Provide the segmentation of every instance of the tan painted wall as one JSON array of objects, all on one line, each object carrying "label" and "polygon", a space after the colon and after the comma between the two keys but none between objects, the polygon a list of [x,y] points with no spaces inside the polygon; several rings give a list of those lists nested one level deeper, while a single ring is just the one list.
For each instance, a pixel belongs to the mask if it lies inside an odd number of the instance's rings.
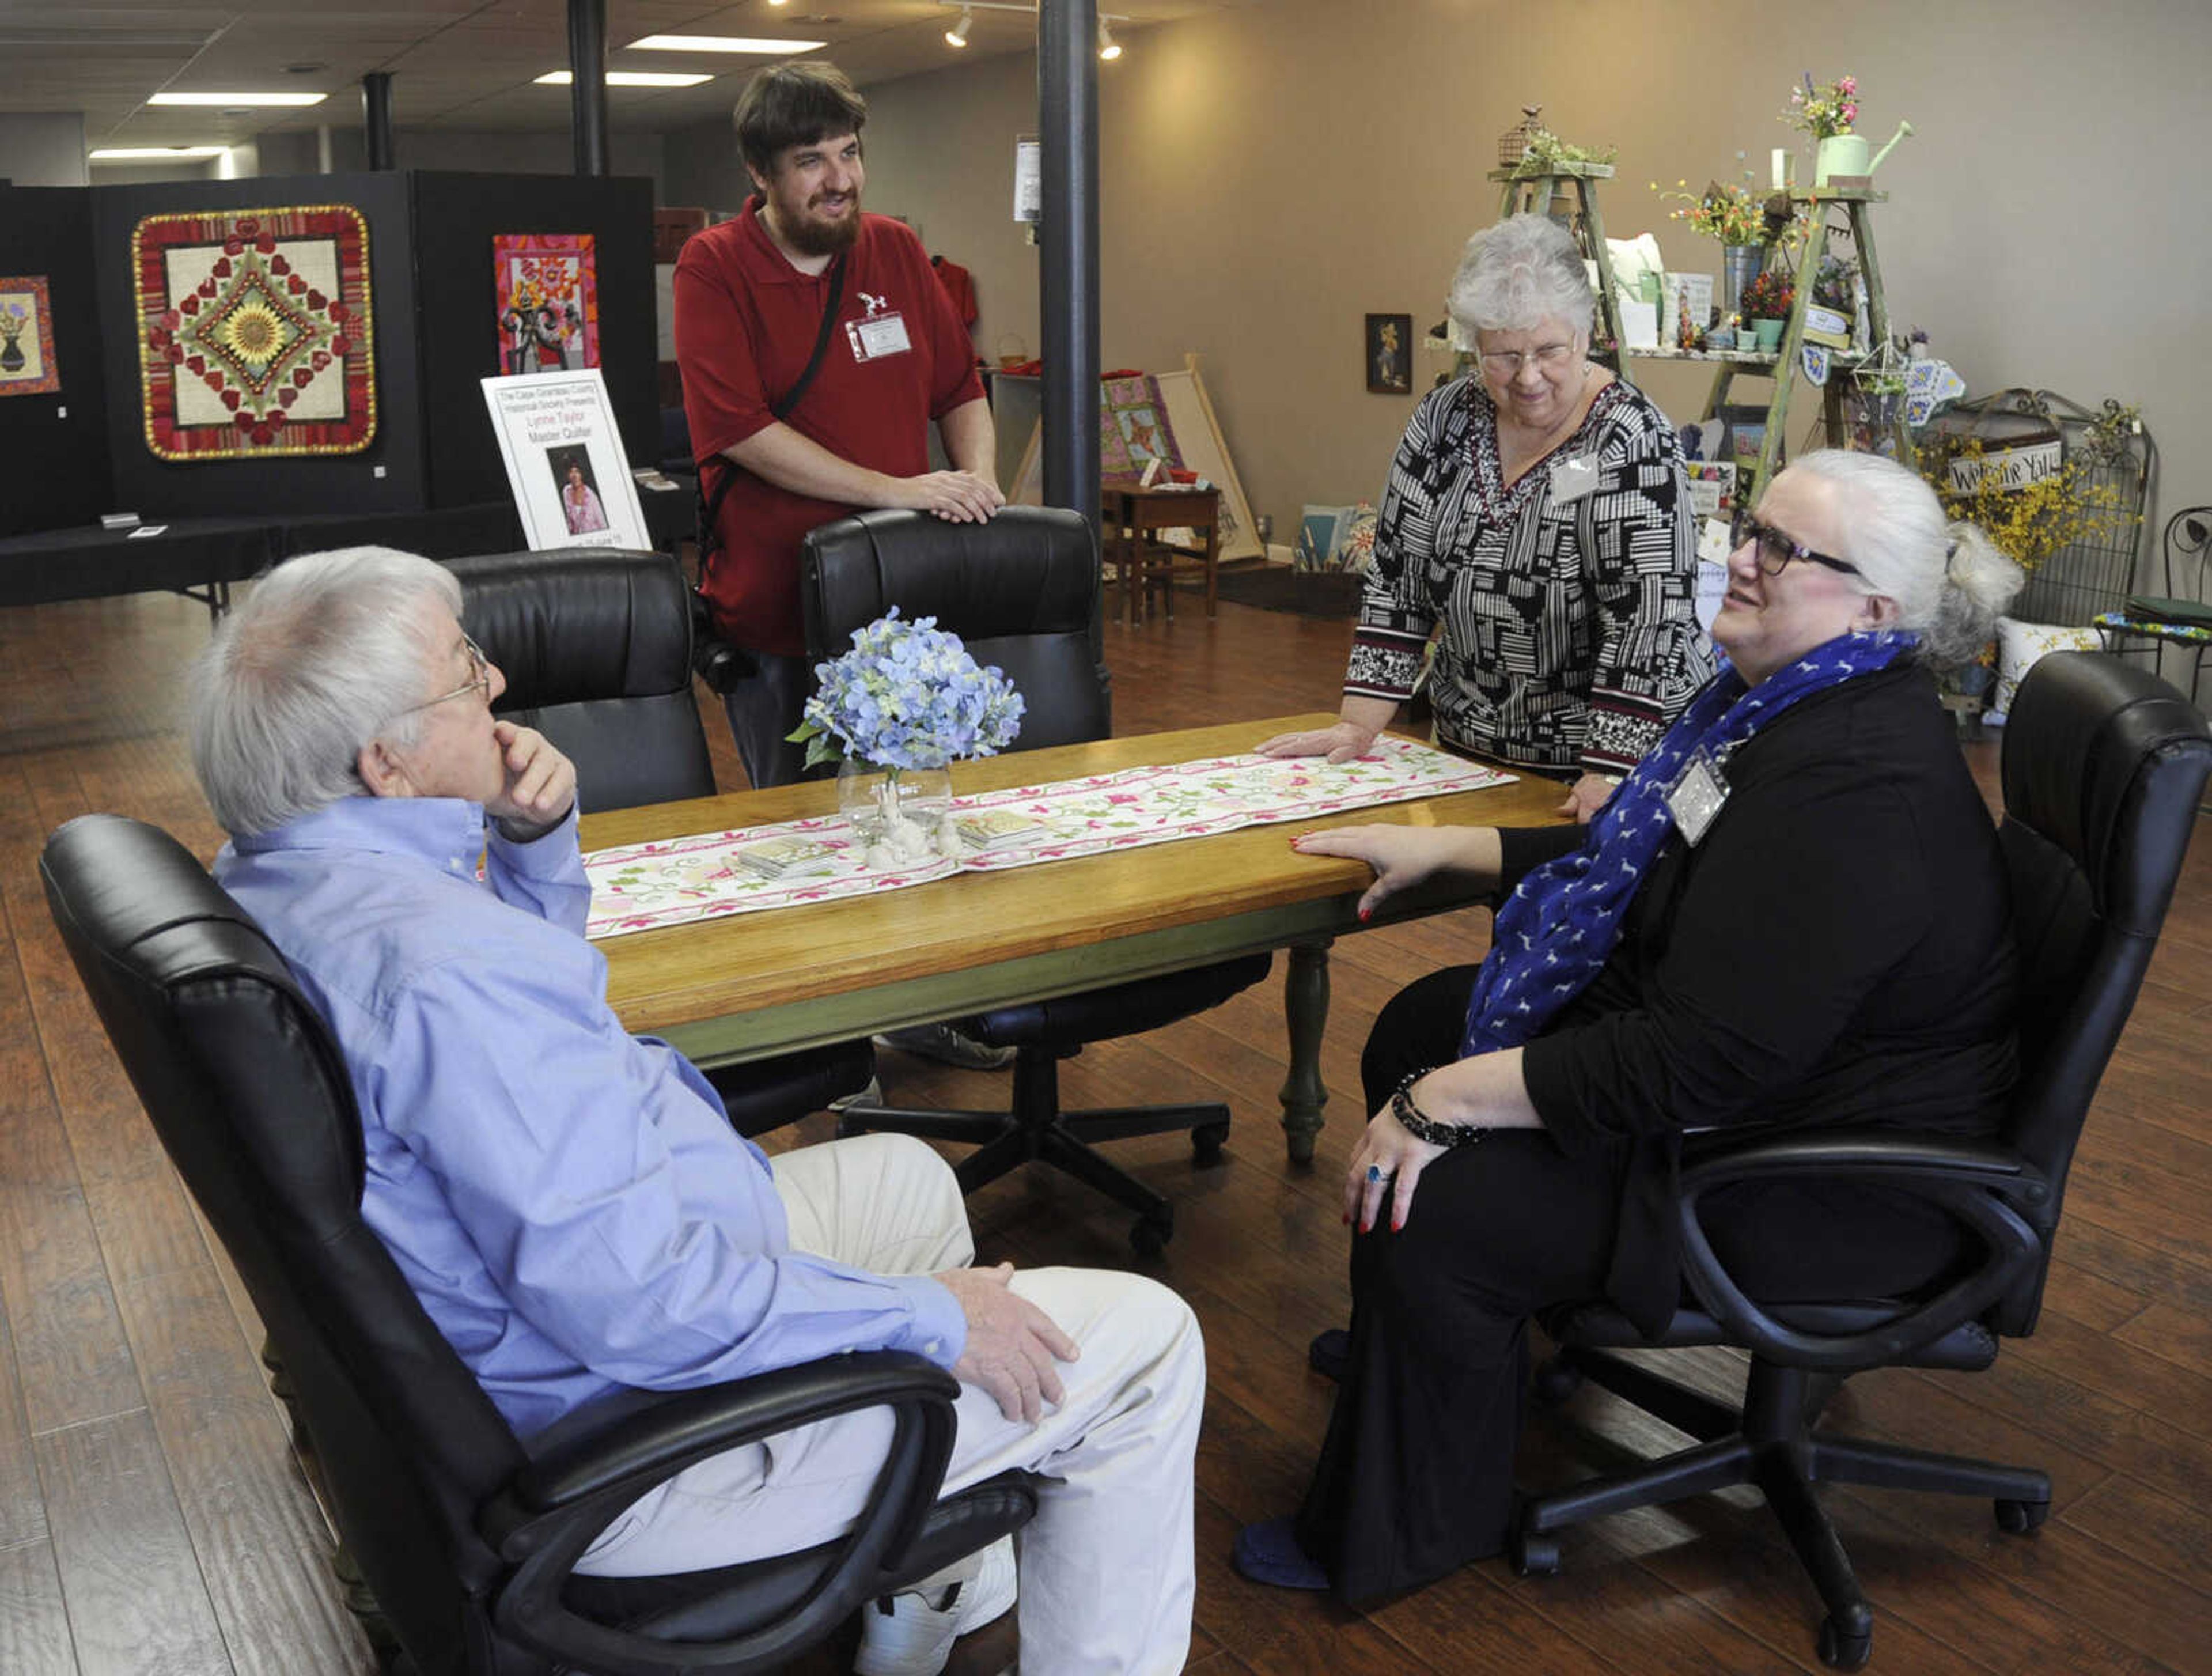
[{"label": "tan painted wall", "polygon": [[[1124,58],[1101,70],[1103,364],[1169,367],[1195,349],[1254,503],[1285,530],[1301,503],[1375,497],[1409,402],[1364,392],[1358,341],[1364,312],[1406,312],[1432,324],[1460,242],[1494,212],[1495,141],[1530,99],[1569,139],[1620,146],[1620,175],[1603,202],[1609,232],[1657,231],[1670,261],[1717,271],[1717,247],[1665,222],[1646,182],[1733,174],[1739,147],[1763,173],[1770,149],[1796,137],[1775,119],[1795,77],[1856,73],[1864,90],[1862,129],[1881,140],[1903,115],[1917,127],[1881,171],[1894,200],[1877,212],[1880,253],[1895,320],[1924,326],[1977,389],[2037,383],[2091,403],[2110,394],[2140,402],[2166,459],[2166,506],[2212,499],[2212,222],[2203,213],[2212,120],[2202,76],[2212,57],[2212,7],[2201,0],[1857,0],[1845,6],[1777,0],[1755,9],[1703,0],[1273,0],[1129,34]],[[1036,127],[1035,64],[1025,57],[984,61],[871,87],[871,203],[916,221],[930,246],[975,270],[981,306],[978,349],[1036,348],[1036,254],[1009,221],[1013,137]],[[1705,381],[1678,369],[1649,368],[1643,381],[1678,418],[1695,416]]]}]

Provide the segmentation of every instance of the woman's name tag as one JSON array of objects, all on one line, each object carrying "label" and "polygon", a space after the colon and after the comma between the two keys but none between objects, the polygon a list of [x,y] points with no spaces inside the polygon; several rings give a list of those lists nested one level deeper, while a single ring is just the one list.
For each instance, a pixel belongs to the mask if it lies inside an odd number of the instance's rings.
[{"label": "woman's name tag", "polygon": [[1691,759],[1663,795],[1669,814],[1689,845],[1698,845],[1723,804],[1729,790],[1717,765],[1701,747]]},{"label": "woman's name tag", "polygon": [[1551,503],[1554,507],[1569,503],[1593,492],[1599,485],[1598,463],[1593,455],[1578,455],[1561,460],[1552,466],[1550,477]]}]

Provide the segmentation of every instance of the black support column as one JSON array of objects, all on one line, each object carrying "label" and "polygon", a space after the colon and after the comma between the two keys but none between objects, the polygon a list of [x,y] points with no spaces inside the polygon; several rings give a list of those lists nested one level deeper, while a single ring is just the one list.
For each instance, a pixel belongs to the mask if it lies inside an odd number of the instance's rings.
[{"label": "black support column", "polygon": [[362,79],[363,117],[368,167],[372,170],[386,171],[395,167],[391,99],[392,72],[374,71],[365,74]]},{"label": "black support column", "polygon": [[568,0],[568,36],[572,84],[572,124],[574,150],[574,172],[580,175],[603,176],[609,173],[608,153],[609,118],[605,82],[606,18],[605,0]]},{"label": "black support column", "polygon": [[[1079,510],[1096,526],[1100,513],[1097,140],[1097,0],[1042,0],[1038,39],[1042,180],[1041,280],[1044,498],[1047,504]],[[1103,607],[1093,613],[1094,652],[1103,662]]]}]

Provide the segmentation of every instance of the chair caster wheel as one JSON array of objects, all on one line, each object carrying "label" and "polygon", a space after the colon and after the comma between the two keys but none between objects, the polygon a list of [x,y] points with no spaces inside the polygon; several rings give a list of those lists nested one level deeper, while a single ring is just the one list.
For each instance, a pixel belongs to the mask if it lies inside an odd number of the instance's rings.
[{"label": "chair caster wheel", "polygon": [[1823,1619],[1818,1636],[1817,1649],[1822,1661],[1832,1667],[1849,1671],[1860,1670],[1869,1662],[1871,1651],[1871,1630],[1854,1635],[1840,1628],[1833,1618]]},{"label": "chair caster wheel", "polygon": [[1172,1234],[1172,1221],[1158,1222],[1140,1216],[1132,1226],[1129,1235],[1131,1245],[1138,1255],[1149,1258],[1161,1255]]},{"label": "chair caster wheel", "polygon": [[1521,1577],[1540,1577],[1556,1575],[1560,1569],[1560,1549],[1556,1539],[1541,1535],[1516,1532],[1509,1539],[1509,1555],[1514,1572]]},{"label": "chair caster wheel", "polygon": [[1995,1503],[1996,1519],[2001,1529],[2012,1533],[2027,1533],[2041,1527],[2048,1518],[2050,1508],[2048,1501],[2032,1502],[1999,1498]]},{"label": "chair caster wheel", "polygon": [[1210,1165],[1220,1161],[1230,1129],[1226,1122],[1200,1124],[1190,1131],[1194,1162],[1203,1165]]},{"label": "chair caster wheel", "polygon": [[1585,1374],[1563,1357],[1554,1356],[1540,1364],[1534,1377],[1533,1391],[1539,1401],[1548,1406],[1557,1406],[1571,1399],[1585,1382]]}]

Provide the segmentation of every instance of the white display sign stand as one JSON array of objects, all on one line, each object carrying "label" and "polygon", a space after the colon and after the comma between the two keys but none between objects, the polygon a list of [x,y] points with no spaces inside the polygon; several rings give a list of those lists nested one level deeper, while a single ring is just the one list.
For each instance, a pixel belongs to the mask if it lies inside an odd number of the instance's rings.
[{"label": "white display sign stand", "polygon": [[527,545],[532,551],[589,546],[649,551],[653,548],[601,372],[594,368],[576,372],[489,377],[481,381]]}]

